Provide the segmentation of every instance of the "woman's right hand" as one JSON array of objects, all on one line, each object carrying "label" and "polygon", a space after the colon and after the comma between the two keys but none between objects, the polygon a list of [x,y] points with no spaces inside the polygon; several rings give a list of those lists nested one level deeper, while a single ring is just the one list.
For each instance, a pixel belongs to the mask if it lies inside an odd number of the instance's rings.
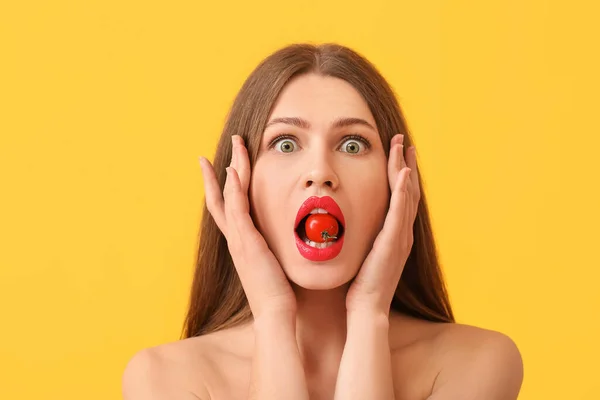
[{"label": "woman's right hand", "polygon": [[278,261],[250,217],[248,193],[251,172],[248,154],[240,135],[232,135],[232,156],[231,165],[227,169],[227,177],[222,194],[212,165],[205,158],[200,160],[203,172],[207,207],[218,226],[225,236],[232,259],[249,302],[254,318],[254,351],[248,399],[271,399],[308,400],[309,396],[302,362],[297,345],[295,324],[297,305],[295,295]]},{"label": "woman's right hand", "polygon": [[247,297],[255,320],[262,316],[274,314],[295,317],[296,309],[296,300],[295,295],[278,261],[269,248],[261,233],[257,230],[250,216],[248,194],[251,172],[248,154],[242,138],[238,135],[232,135],[232,159],[227,171],[226,183],[222,194],[212,164],[205,158],[200,158],[204,183],[207,207],[218,226],[225,236],[232,259]]}]

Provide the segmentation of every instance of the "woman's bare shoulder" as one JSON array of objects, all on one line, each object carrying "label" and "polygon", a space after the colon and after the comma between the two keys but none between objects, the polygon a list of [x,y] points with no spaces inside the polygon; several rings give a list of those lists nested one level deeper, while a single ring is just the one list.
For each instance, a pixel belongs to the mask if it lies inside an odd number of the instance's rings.
[{"label": "woman's bare shoulder", "polygon": [[513,342],[508,336],[500,332],[471,325],[456,323],[451,323],[435,322],[419,319],[401,314],[395,314],[390,325],[390,342],[392,349],[402,350],[407,347],[413,346],[424,346],[441,353],[448,353],[448,351],[463,351],[470,348],[476,349],[488,344],[497,344],[500,342]]},{"label": "woman's bare shoulder", "polygon": [[506,334],[498,331],[465,324],[455,323],[449,323],[447,324],[442,324],[442,328],[435,336],[432,342],[432,346],[438,360],[443,369],[455,371],[460,368],[463,363],[472,361],[476,359],[480,361],[493,352],[501,352],[515,356],[520,356],[516,343]]},{"label": "woman's bare shoulder", "polygon": [[228,365],[237,364],[246,357],[248,350],[242,347],[250,342],[239,329],[229,329],[222,331],[162,344],[157,346],[144,349],[135,354],[129,361],[124,371],[122,381],[123,395],[125,400],[150,399],[162,400],[176,398],[201,400],[209,399],[211,383],[223,381]]},{"label": "woman's bare shoulder", "polygon": [[523,361],[519,350],[512,338],[501,332],[463,324],[451,324],[441,333],[435,342],[436,353],[440,369],[433,390],[441,396],[446,396],[452,397],[454,393],[461,393],[461,389],[465,384],[464,380],[467,376],[477,382],[477,387],[472,387],[471,390],[487,393],[489,397],[516,398],[523,380]]},{"label": "woman's bare shoulder", "polygon": [[[513,340],[503,333],[470,325],[455,323],[441,323],[415,319],[411,317],[401,316],[391,330],[390,344],[396,343],[396,348],[392,347],[396,371],[395,376],[402,380],[412,374],[412,382],[421,381],[419,395],[430,395],[442,385],[446,386],[460,384],[460,376],[472,376],[475,371],[481,371],[487,368],[494,368],[498,374],[507,369],[518,372],[522,368],[520,354]],[[507,378],[507,382],[518,379],[517,373],[514,378]],[[421,371],[417,376],[417,370]]]},{"label": "woman's bare shoulder", "polygon": [[203,348],[203,341],[199,338],[192,338],[163,344],[138,351],[128,362],[122,375],[122,390],[124,400],[152,399],[158,400],[176,398],[200,400],[210,399],[204,383],[204,366],[210,358]]}]

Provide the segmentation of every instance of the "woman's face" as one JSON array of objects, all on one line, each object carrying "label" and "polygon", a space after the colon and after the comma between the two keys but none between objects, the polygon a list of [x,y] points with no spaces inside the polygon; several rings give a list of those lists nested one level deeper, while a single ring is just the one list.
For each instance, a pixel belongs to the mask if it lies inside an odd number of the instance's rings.
[{"label": "woman's face", "polygon": [[[382,226],[389,204],[389,190],[387,174],[387,160],[374,119],[364,99],[350,84],[341,79],[310,74],[296,77],[287,84],[275,105],[262,139],[258,156],[252,172],[249,195],[255,224],[291,281],[307,289],[332,289],[349,282],[357,273]],[[295,223],[300,206],[311,196],[330,196],[339,205],[345,220],[341,250],[336,256],[324,261],[315,261],[305,257],[298,248]],[[336,120],[355,119],[352,123],[335,126]],[[276,119],[288,119],[280,123]]]}]

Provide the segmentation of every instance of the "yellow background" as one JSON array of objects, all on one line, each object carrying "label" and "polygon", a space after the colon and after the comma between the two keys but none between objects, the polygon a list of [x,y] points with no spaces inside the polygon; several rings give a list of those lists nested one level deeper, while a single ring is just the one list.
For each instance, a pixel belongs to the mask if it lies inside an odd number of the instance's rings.
[{"label": "yellow background", "polygon": [[339,42],[353,47],[374,62],[397,91],[416,141],[440,251],[458,321],[501,331],[514,338],[524,357],[525,377],[520,399],[600,399],[598,309],[600,197],[598,193],[599,111],[598,7],[594,1],[333,1],[208,3],[200,1],[53,1],[4,1],[0,8],[0,399],[119,399],[122,369],[134,353],[143,348],[178,339],[188,295],[203,193],[197,156],[212,156],[224,117],[240,85],[257,63],[271,52],[290,42]]}]

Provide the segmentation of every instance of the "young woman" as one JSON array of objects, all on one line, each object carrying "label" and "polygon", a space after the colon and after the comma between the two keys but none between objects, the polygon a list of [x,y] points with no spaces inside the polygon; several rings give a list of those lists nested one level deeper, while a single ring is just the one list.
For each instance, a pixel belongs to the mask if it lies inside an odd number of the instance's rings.
[{"label": "young woman", "polygon": [[206,197],[197,262],[183,340],[143,350],[131,359],[123,376],[123,392],[126,400],[167,399],[341,399],[459,399],[516,400],[522,381],[522,361],[515,343],[504,334],[455,323],[440,268],[413,142],[393,91],[373,65],[351,49],[333,44],[316,46],[303,44],[287,46],[266,58],[247,79],[230,110],[212,166],[208,160],[201,158]]}]

